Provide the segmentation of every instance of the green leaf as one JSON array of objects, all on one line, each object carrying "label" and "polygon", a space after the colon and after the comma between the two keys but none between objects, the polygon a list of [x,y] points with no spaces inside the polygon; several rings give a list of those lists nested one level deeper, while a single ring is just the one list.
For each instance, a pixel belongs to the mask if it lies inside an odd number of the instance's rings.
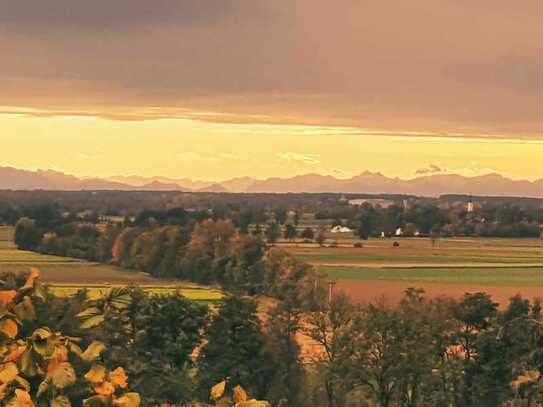
[{"label": "green leaf", "polygon": [[71,407],[71,403],[69,399],[65,396],[57,396],[51,403],[51,407]]},{"label": "green leaf", "polygon": [[52,382],[55,387],[62,389],[69,386],[74,384],[76,380],[76,374],[71,364],[67,362],[63,362],[56,368],[52,375]]}]

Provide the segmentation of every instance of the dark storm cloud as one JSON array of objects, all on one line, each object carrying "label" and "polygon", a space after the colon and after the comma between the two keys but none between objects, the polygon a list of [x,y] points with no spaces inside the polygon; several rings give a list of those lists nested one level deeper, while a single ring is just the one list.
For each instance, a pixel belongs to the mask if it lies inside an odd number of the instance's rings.
[{"label": "dark storm cloud", "polygon": [[76,27],[80,29],[100,29],[105,27],[116,28],[134,27],[165,23],[186,24],[211,23],[219,19],[234,15],[241,15],[250,8],[253,13],[261,9],[257,2],[246,0],[222,0],[218,1],[192,0],[1,0],[0,5],[0,23],[16,25],[19,29],[52,30],[64,27]]},{"label": "dark storm cloud", "polygon": [[527,0],[520,3],[503,0],[420,0],[416,1],[356,0],[329,1],[321,0],[115,0],[74,1],[64,0],[0,0],[0,76],[4,89],[0,96],[0,104],[42,107],[54,106],[82,109],[95,105],[164,106],[241,114],[280,117],[333,124],[346,124],[369,128],[513,135],[539,137],[543,128],[542,100],[543,92],[543,1]]}]

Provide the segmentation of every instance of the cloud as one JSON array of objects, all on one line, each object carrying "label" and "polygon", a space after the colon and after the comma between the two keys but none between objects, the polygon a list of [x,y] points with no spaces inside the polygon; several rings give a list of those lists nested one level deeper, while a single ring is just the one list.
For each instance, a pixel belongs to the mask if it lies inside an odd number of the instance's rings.
[{"label": "cloud", "polygon": [[220,160],[216,157],[212,156],[206,156],[193,152],[186,152],[182,153],[179,153],[175,155],[176,158],[180,160],[193,161],[199,161],[216,162]]},{"label": "cloud", "polygon": [[427,175],[440,173],[445,172],[445,170],[439,166],[435,164],[431,164],[427,167],[418,169],[415,172],[416,175]]},{"label": "cloud", "polygon": [[238,160],[242,158],[242,156],[228,153],[220,153],[217,155],[221,158],[227,159],[230,160]]},{"label": "cloud", "polygon": [[318,159],[318,155],[312,154],[302,154],[294,152],[285,152],[277,154],[281,159],[291,163],[300,163],[309,166],[315,165],[321,163]]},{"label": "cloud", "polygon": [[[265,1],[243,0],[114,0],[75,1],[71,0],[0,0],[0,43],[2,58],[0,104],[46,109],[71,109],[82,112],[98,108],[107,113],[113,106],[128,106],[140,109],[151,106],[184,109],[191,112],[219,112],[219,116],[207,113],[201,120],[237,120],[282,123],[306,123],[388,130],[446,132],[465,134],[502,134],[513,138],[522,136],[543,139],[541,107],[543,96],[543,27],[539,18],[543,13],[543,1],[525,0],[521,6],[509,0],[418,0],[415,6],[406,2],[343,0],[340,5],[326,0],[283,0]],[[176,114],[170,110],[162,112],[165,116]]]}]

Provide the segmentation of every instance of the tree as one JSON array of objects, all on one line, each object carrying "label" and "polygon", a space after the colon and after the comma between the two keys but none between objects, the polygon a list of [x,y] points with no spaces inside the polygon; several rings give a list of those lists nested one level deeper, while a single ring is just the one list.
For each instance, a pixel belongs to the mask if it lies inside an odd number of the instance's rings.
[{"label": "tree", "polygon": [[290,223],[286,225],[284,233],[284,238],[287,240],[291,241],[295,240],[297,236],[297,232],[296,228],[292,223],[291,225]]},{"label": "tree", "polygon": [[266,331],[267,345],[270,351],[270,354],[274,355],[274,376],[268,398],[275,405],[282,403],[281,405],[293,407],[304,404],[300,398],[302,385],[304,380],[304,369],[300,356],[300,346],[297,340],[297,334],[300,330],[302,311],[297,300],[291,297],[280,303],[268,313],[269,317]]},{"label": "tree", "polygon": [[282,225],[285,224],[286,221],[288,217],[288,212],[287,208],[283,206],[278,206],[280,207],[275,208],[274,213],[276,222],[277,222]]},{"label": "tree", "polygon": [[315,352],[313,363],[321,373],[324,386],[327,407],[339,407],[345,405],[345,398],[352,389],[352,383],[347,375],[351,366],[354,355],[354,339],[358,336],[356,307],[343,294],[333,297],[331,304],[326,299],[319,304],[319,309],[309,312],[304,323],[304,333],[321,346],[321,352]]},{"label": "tree", "polygon": [[266,230],[266,236],[268,243],[273,244],[276,242],[280,234],[280,229],[279,225],[275,222],[274,222],[270,224],[269,224]]},{"label": "tree", "polygon": [[315,236],[313,229],[307,227],[301,232],[300,237],[306,240],[313,240]]},{"label": "tree", "polygon": [[21,218],[16,224],[14,236],[15,243],[18,248],[25,250],[35,250],[38,246],[41,240],[41,234],[38,230],[34,221],[28,218]]},{"label": "tree", "polygon": [[323,246],[327,238],[326,235],[326,231],[324,227],[323,226],[319,227],[315,240],[316,240],[320,247],[324,247]]},{"label": "tree", "polygon": [[104,362],[106,366],[115,366],[121,363],[125,365],[132,382],[132,388],[136,388],[147,405],[159,405],[163,403],[177,404],[190,402],[193,398],[194,380],[190,370],[194,368],[192,353],[202,341],[203,330],[207,316],[207,309],[188,300],[179,294],[158,296],[151,296],[136,288],[114,290],[103,298],[86,301],[87,310],[97,310],[93,313],[88,312],[79,317],[90,326],[93,320],[103,318],[104,322],[97,328],[93,329],[94,336],[106,345],[109,350],[104,353]]},{"label": "tree", "polygon": [[274,374],[272,358],[266,351],[264,344],[264,337],[260,325],[260,321],[256,313],[257,307],[256,302],[250,299],[237,297],[229,297],[219,305],[218,313],[213,319],[206,332],[208,342],[202,349],[198,362],[201,388],[204,392],[213,385],[228,377],[232,386],[241,385],[251,393],[259,397],[264,397],[268,390],[270,381]]}]

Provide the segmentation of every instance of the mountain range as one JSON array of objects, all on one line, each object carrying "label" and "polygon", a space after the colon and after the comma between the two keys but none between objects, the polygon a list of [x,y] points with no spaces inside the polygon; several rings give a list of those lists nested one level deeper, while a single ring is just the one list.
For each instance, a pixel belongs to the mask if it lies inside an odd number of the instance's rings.
[{"label": "mountain range", "polygon": [[543,179],[535,181],[521,180],[514,180],[495,173],[471,177],[467,177],[455,174],[439,174],[425,175],[410,179],[390,178],[380,173],[366,172],[348,179],[339,179],[331,176],[316,174],[308,174],[285,178],[270,178],[262,180],[249,177],[241,177],[219,182],[197,181],[187,178],[150,177],[132,176],[117,176],[105,178],[78,177],[53,170],[42,170],[32,171],[0,166],[0,189],[19,190],[132,190],[200,192],[293,193],[299,192],[318,193],[330,192],[335,193],[404,194],[433,197],[445,194],[467,194],[491,196],[521,196],[543,198]]}]

